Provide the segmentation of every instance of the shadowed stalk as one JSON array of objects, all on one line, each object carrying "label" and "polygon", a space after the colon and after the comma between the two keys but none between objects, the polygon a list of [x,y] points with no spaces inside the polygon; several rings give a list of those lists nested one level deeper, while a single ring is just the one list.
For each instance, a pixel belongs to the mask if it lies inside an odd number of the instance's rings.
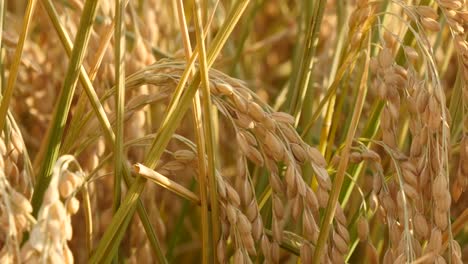
[{"label": "shadowed stalk", "polygon": [[124,153],[124,123],[125,91],[125,23],[124,19],[125,9],[125,0],[115,0],[115,33],[114,38],[115,50],[115,61],[114,65],[115,69],[115,82],[116,92],[115,96],[116,118],[116,128],[114,154],[114,193],[113,210],[114,212],[119,208],[121,197],[121,187],[123,168],[123,163],[125,162]]},{"label": "shadowed stalk", "polygon": [[[229,72],[233,74],[240,72],[236,69],[239,67],[238,64],[241,60],[241,56],[246,46],[247,41],[249,34],[252,30],[253,26],[253,22],[257,13],[265,4],[265,0],[255,2],[251,9],[244,22],[244,26],[240,35],[240,39],[236,45],[234,54],[231,62],[231,66]],[[235,74],[238,75],[240,74]]]},{"label": "shadowed stalk", "polygon": [[307,35],[302,33],[307,32],[308,24],[308,20],[312,17],[314,10],[314,1],[304,1],[302,2],[298,2],[299,7],[301,8],[295,21],[297,25],[297,31],[298,33],[295,38],[296,43],[299,43],[295,47],[293,51],[291,60],[292,64],[292,73],[288,81],[288,85],[282,90],[282,96],[285,96],[282,108],[284,108],[283,112],[284,111],[290,111],[292,106],[292,99],[294,92],[295,86],[297,82],[299,77],[300,63],[303,57],[304,57],[306,41],[305,39]]},{"label": "shadowed stalk", "polygon": [[122,164],[125,162],[123,156],[123,121],[125,97],[125,40],[124,36],[125,32],[124,14],[125,10],[125,1],[121,0],[115,0],[115,9],[116,11],[114,23],[115,29],[115,74],[116,98],[115,102],[116,110],[116,138],[114,154],[115,177],[114,180],[114,201],[113,208],[115,212],[118,208],[120,203],[121,195]]},{"label": "shadowed stalk", "polygon": [[342,152],[341,157],[330,194],[330,196],[320,230],[316,247],[313,258],[313,263],[319,263],[322,256],[324,247],[329,234],[329,232],[334,216],[345,175],[349,159],[350,151],[364,104],[367,91],[368,72],[370,56],[370,39],[368,39],[368,44],[367,49],[365,52],[365,62],[361,69],[361,79],[358,92],[357,100],[354,109],[350,127],[347,133],[345,144]]},{"label": "shadowed stalk", "polygon": [[[165,118],[161,126],[158,131],[157,136],[153,142],[143,164],[152,169],[154,168],[164,151],[172,136],[182,119],[188,109],[198,87],[200,82],[200,74],[198,71],[190,85],[182,95],[182,87],[184,87],[188,77],[190,68],[194,61],[194,53],[179,82]],[[122,235],[126,228],[135,210],[135,204],[137,200],[144,188],[145,180],[138,176],[128,191],[127,195],[103,236],[94,254],[90,259],[90,263],[100,263],[102,260],[107,259],[120,242]],[[224,44],[234,28],[248,4],[249,0],[242,0],[236,2],[232,10],[213,41],[207,56],[207,65],[211,66],[221,50]],[[181,90],[180,94],[176,93]]]},{"label": "shadowed stalk", "polygon": [[293,86],[292,97],[289,109],[291,114],[296,117],[296,125],[299,125],[300,116],[306,94],[308,93],[309,87],[309,83],[312,70],[313,62],[318,41],[318,37],[326,3],[326,0],[319,0],[316,4],[313,14],[309,18],[304,48],[305,49],[304,54],[301,59],[301,61],[297,79]]},{"label": "shadowed stalk", "polygon": [[85,4],[76,37],[68,68],[65,77],[64,84],[54,111],[53,118],[49,127],[49,132],[46,141],[46,147],[44,151],[44,157],[37,175],[37,182],[32,199],[33,213],[36,216],[41,205],[44,193],[47,188],[51,175],[53,166],[59,155],[60,145],[72,99],[76,86],[79,74],[79,71],[83,61],[87,45],[89,41],[92,26],[97,12],[98,0],[94,1],[88,0]]},{"label": "shadowed stalk", "polygon": [[[19,38],[18,42],[16,46],[14,57],[9,73],[7,85],[5,90],[0,92],[3,92],[0,107],[0,130],[3,130],[6,120],[9,106],[13,93],[15,86],[18,73],[19,67],[21,63],[21,58],[24,46],[27,36],[31,22],[32,17],[37,1],[35,0],[29,0],[28,3],[23,20],[23,24],[22,31]],[[2,11],[3,13],[4,5],[2,0]],[[3,25],[2,27],[2,35],[3,33]]]},{"label": "shadowed stalk", "polygon": [[449,110],[450,116],[452,117],[451,138],[453,144],[458,140],[461,133],[466,134],[468,131],[468,122],[466,116],[467,105],[465,101],[466,96],[463,95],[463,90],[464,86],[463,81],[463,76],[462,69],[459,69],[458,72],[450,99]]}]

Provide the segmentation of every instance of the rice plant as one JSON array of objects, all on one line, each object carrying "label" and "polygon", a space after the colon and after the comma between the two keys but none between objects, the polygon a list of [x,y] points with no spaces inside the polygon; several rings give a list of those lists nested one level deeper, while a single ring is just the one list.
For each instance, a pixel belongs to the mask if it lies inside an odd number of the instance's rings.
[{"label": "rice plant", "polygon": [[0,194],[0,263],[386,263],[468,263],[468,71],[468,10],[465,0],[355,0],[349,1],[221,0],[113,0],[0,0]]}]

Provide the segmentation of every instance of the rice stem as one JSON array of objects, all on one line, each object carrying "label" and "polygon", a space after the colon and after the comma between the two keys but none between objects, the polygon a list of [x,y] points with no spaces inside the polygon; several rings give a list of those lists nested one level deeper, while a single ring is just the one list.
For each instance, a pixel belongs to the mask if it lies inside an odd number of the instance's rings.
[{"label": "rice stem", "polygon": [[[194,61],[195,53],[191,57],[190,63],[187,66],[182,77],[179,81],[178,86],[169,106],[167,114],[158,131],[158,135],[153,142],[143,164],[148,167],[153,169],[161,156],[171,137],[181,120],[190,105],[190,102],[193,98],[200,82],[200,74],[198,71],[193,79],[192,83],[182,95],[177,94],[177,91],[182,91],[182,87],[184,87],[188,77],[190,70],[189,70]],[[145,181],[142,177],[137,177],[128,191],[126,197],[123,201],[120,209],[118,210],[109,227],[104,234],[94,254],[91,258],[91,263],[98,263],[106,258],[107,255],[115,248],[122,238],[122,234],[128,225],[128,221],[122,221],[126,218],[131,218],[134,212],[134,207],[137,200],[143,190]],[[242,0],[236,2],[233,8],[222,27],[216,36],[210,49],[207,55],[207,65],[211,66],[218,55],[220,51],[249,2],[248,0]]]},{"label": "rice stem", "polygon": [[349,158],[351,148],[364,103],[367,91],[368,72],[367,70],[369,66],[370,56],[370,39],[368,39],[367,49],[365,52],[365,61],[362,67],[360,76],[361,76],[357,99],[353,113],[350,128],[347,133],[346,139],[342,153],[342,157],[339,163],[337,172],[334,179],[333,184],[325,213],[320,230],[319,236],[313,259],[313,263],[319,263],[322,256],[322,251],[325,245],[329,232],[334,216],[342,186]]},{"label": "rice stem", "polygon": [[[201,217],[202,239],[202,263],[208,263],[209,255],[209,237],[210,233],[208,207],[207,188],[205,176],[206,175],[205,148],[206,143],[205,140],[203,128],[202,112],[199,92],[197,91],[195,96],[192,101],[193,119],[195,130],[195,134],[197,142],[198,169],[199,173],[198,182],[199,180],[199,189],[201,205]],[[184,50],[187,61],[192,55],[192,49],[186,21],[183,3],[181,0],[177,0],[176,2],[180,28],[184,45]],[[191,65],[190,74],[192,78],[195,70]],[[210,246],[214,249],[214,241]]]},{"label": "rice stem", "polygon": [[317,40],[320,27],[323,18],[326,2],[326,0],[319,0],[316,4],[313,14],[309,18],[310,20],[307,25],[307,30],[304,48],[304,56],[302,57],[298,74],[299,77],[294,84],[292,92],[292,97],[289,109],[292,114],[296,117],[296,124],[298,126],[305,96],[308,92],[310,86],[309,83],[314,60],[315,53],[318,40]]},{"label": "rice stem", "polygon": [[[209,78],[209,66],[207,62],[203,27],[201,17],[201,9],[199,0],[194,0],[194,18],[199,58],[201,78],[201,84],[203,95],[201,99],[203,108],[203,121],[204,129],[203,129],[206,146],[206,152],[208,161],[207,165],[207,173],[211,207],[212,240],[213,245],[218,242],[220,234],[219,213],[216,177],[215,144],[214,125],[212,119],[213,115]],[[213,256],[216,256],[216,246],[212,246]]]},{"label": "rice stem", "polygon": [[[31,23],[32,17],[33,16],[37,1],[35,0],[29,0],[28,3],[23,20],[23,24],[21,33],[15,50],[14,59],[13,59],[9,74],[6,88],[3,92],[0,105],[0,130],[3,130],[5,125],[8,110],[15,86],[22,55],[24,46]],[[3,6],[1,11],[3,12]]]},{"label": "rice stem", "polygon": [[94,1],[87,0],[85,4],[72,53],[66,75],[65,76],[64,85],[55,108],[52,121],[49,127],[49,131],[43,160],[40,167],[37,177],[37,181],[32,200],[33,210],[33,215],[37,215],[39,209],[43,198],[44,193],[49,183],[52,172],[53,165],[58,158],[61,142],[60,142],[64,131],[68,114],[78,78],[80,67],[82,64],[91,33],[91,29],[97,12],[98,0]]}]

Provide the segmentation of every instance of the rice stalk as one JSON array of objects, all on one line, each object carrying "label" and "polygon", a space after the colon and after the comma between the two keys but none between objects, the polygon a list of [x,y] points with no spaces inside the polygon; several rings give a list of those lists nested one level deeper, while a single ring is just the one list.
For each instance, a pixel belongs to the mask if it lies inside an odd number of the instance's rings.
[{"label": "rice stalk", "polygon": [[[15,86],[18,72],[21,61],[21,57],[23,52],[24,43],[25,43],[31,22],[32,16],[34,12],[37,0],[32,0],[28,2],[28,6],[27,6],[23,22],[23,26],[22,31],[15,50],[15,57],[11,66],[7,85],[3,91],[2,98],[0,106],[0,128],[3,129],[7,118],[7,113],[13,93]],[[2,12],[4,11],[4,7],[2,7]]]},{"label": "rice stalk", "polygon": [[[218,199],[215,174],[216,169],[215,152],[215,148],[214,127],[212,119],[213,114],[212,111],[210,85],[208,74],[209,67],[207,64],[203,27],[201,19],[201,7],[199,1],[194,0],[194,20],[196,32],[196,37],[198,45],[201,80],[200,84],[202,88],[203,96],[201,99],[203,108],[204,137],[206,141],[206,152],[208,161],[207,168],[207,172],[211,210],[212,238],[213,241],[219,241],[219,231],[220,229],[218,221],[218,208],[217,203]],[[217,256],[216,248],[213,246],[213,255]]]},{"label": "rice stalk", "polygon": [[[192,102],[193,106],[193,118],[195,127],[197,128],[195,133],[197,138],[199,165],[198,163],[200,175],[206,175],[206,165],[204,157],[205,155],[205,141],[203,127],[202,113],[199,93],[198,90]],[[209,256],[209,235],[210,229],[208,225],[209,221],[207,191],[205,177],[199,177],[199,188],[202,211],[201,218],[202,228],[203,236],[202,234],[203,263],[207,263]],[[176,1],[179,21],[179,25],[183,35],[185,57],[187,61],[192,55],[192,50],[185,17],[183,3],[182,1]],[[194,72],[194,67],[191,70],[192,79]],[[214,246],[210,247],[214,249]]]},{"label": "rice stalk", "polygon": [[307,24],[306,38],[305,41],[304,50],[302,53],[300,66],[297,78],[292,90],[292,97],[290,105],[290,111],[296,118],[296,124],[298,124],[299,117],[303,102],[308,90],[309,85],[310,73],[311,75],[310,69],[312,68],[313,62],[312,57],[315,55],[316,43],[318,43],[317,37],[323,16],[326,1],[319,1],[314,8],[314,12],[309,18],[310,20]]},{"label": "rice stalk", "polygon": [[[349,153],[353,139],[355,135],[357,127],[360,117],[367,90],[366,85],[368,78],[367,71],[362,70],[360,86],[355,109],[353,113],[352,122],[347,134],[344,148],[342,152],[341,158],[331,191],[330,196],[322,225],[314,255],[314,261],[319,261],[322,256],[321,250],[326,240],[326,236],[329,230],[332,219],[333,219],[334,213],[338,203],[338,197],[342,187],[344,175],[349,157]],[[366,52],[366,57],[363,69],[369,68],[369,59],[370,45],[368,45]],[[368,40],[369,44],[370,40]]]},{"label": "rice stalk", "polygon": [[[109,246],[110,240],[114,238],[115,234],[122,236],[122,229],[129,220],[134,211],[134,205],[139,195],[143,190],[145,181],[139,176],[133,183],[127,193],[127,197],[122,203],[122,209],[118,210],[111,224],[111,227],[107,230],[98,246],[95,253],[91,259],[91,263],[98,262],[104,257],[103,253],[109,254],[108,247],[114,247],[118,244],[116,242]],[[163,146],[167,145],[171,135],[180,121],[183,115],[188,108],[189,102],[192,98],[200,80],[200,75],[196,74],[191,85],[189,86],[188,91],[183,96],[178,103],[181,106],[175,111],[169,107],[167,116],[163,122],[158,134],[161,134],[152,144],[148,153],[146,161],[144,164],[151,168],[155,166],[157,161],[163,150]],[[208,65],[213,64],[214,60],[233,28],[249,1],[239,1],[227,19],[222,30],[218,34],[213,41],[212,48],[208,51],[207,61]],[[182,87],[184,82],[180,82],[178,87]],[[113,227],[120,227],[120,232]],[[119,241],[118,237],[115,241]]]},{"label": "rice stalk", "polygon": [[60,145],[59,141],[63,133],[65,123],[67,119],[67,115],[70,108],[71,98],[75,89],[80,67],[89,39],[91,26],[96,14],[98,1],[87,1],[83,10],[83,14],[79,29],[73,49],[70,61],[59,102],[57,104],[52,125],[51,123],[45,147],[44,156],[38,174],[38,178],[36,188],[33,195],[32,202],[34,210],[34,215],[36,215],[40,205],[48,182],[49,182],[53,164],[57,158]]},{"label": "rice stalk", "polygon": [[[107,139],[114,146],[115,136],[109,122],[106,114],[102,106],[99,101],[98,97],[84,68],[81,65],[80,70],[80,79],[84,87],[86,92],[102,126]],[[58,19],[58,15],[53,5],[50,1],[44,1],[45,6],[50,18],[51,18],[53,23],[66,50],[70,54],[71,52],[71,42],[64,29],[61,25]],[[151,243],[156,252],[158,252],[157,248],[159,248],[157,240],[154,234],[155,233],[149,222],[148,218],[145,214],[145,212],[142,207],[141,203],[139,203],[138,208],[139,214],[141,214],[144,224],[145,228],[147,228],[147,233],[150,238]],[[128,173],[129,169],[125,167],[124,171],[124,175],[127,179],[129,177]],[[122,162],[118,164],[122,164],[126,167],[126,163]],[[91,228],[89,224],[87,228]],[[89,242],[90,246],[93,243]],[[128,179],[125,181],[128,182]],[[91,229],[88,231],[91,232]],[[97,63],[94,65],[98,65]]]}]

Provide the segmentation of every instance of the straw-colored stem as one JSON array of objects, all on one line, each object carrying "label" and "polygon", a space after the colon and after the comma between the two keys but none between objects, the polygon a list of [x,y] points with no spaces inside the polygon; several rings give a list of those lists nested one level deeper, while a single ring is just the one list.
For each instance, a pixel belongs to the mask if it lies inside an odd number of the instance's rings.
[{"label": "straw-colored stem", "polygon": [[[205,147],[205,141],[203,127],[202,112],[199,93],[198,90],[192,101],[193,109],[193,119],[195,130],[195,134],[197,142],[197,149],[199,178],[198,177],[201,206],[201,218],[202,240],[202,263],[208,263],[209,253],[209,237],[210,233],[209,220],[207,192],[206,193],[207,188],[205,174],[206,176]],[[192,49],[185,16],[183,2],[182,0],[177,0],[176,2],[179,24],[184,45],[184,50],[187,61],[192,55]],[[193,66],[190,68],[192,78],[195,70]],[[215,248],[212,245],[211,248]]]},{"label": "straw-colored stem", "polygon": [[463,81],[463,72],[462,74],[463,69],[459,69],[453,88],[452,94],[450,98],[449,109],[450,116],[452,117],[451,135],[452,145],[458,140],[460,132],[466,133],[468,128],[468,122],[464,116],[466,107],[465,104],[465,98],[463,88],[464,88]]},{"label": "straw-colored stem", "polygon": [[[94,80],[100,67],[105,54],[105,52],[116,29],[117,11],[116,9],[115,19],[112,20],[111,25],[110,24],[108,30],[105,31],[103,36],[100,40],[100,42],[96,52],[96,55],[94,61],[90,64],[92,65],[89,70],[89,79]],[[124,1],[127,2],[129,1]]]},{"label": "straw-colored stem", "polygon": [[[212,240],[215,245],[219,239],[220,229],[219,218],[218,199],[216,178],[215,143],[214,126],[212,118],[214,116],[212,108],[210,88],[209,77],[209,66],[207,62],[203,28],[201,14],[201,8],[199,0],[194,0],[194,19],[199,57],[199,61],[201,77],[201,84],[203,95],[202,99],[203,113],[204,136],[206,145],[207,163],[207,174],[210,198],[211,208]],[[214,257],[216,255],[216,245],[212,247]]]},{"label": "straw-colored stem", "polygon": [[23,50],[31,22],[32,16],[34,12],[37,1],[35,0],[29,0],[26,8],[25,13],[23,20],[23,24],[22,31],[19,38],[15,51],[14,57],[12,61],[7,84],[6,88],[3,92],[3,96],[1,100],[0,109],[0,130],[3,130],[6,120],[9,106],[13,93],[15,86],[22,55]]},{"label": "straw-colored stem", "polygon": [[[188,189],[174,181],[155,171],[150,169],[142,164],[135,164],[133,167],[136,173],[146,178],[147,179],[152,181],[166,189],[171,191],[180,196],[197,204],[201,204],[201,199],[194,193],[188,190]],[[199,176],[204,176],[203,174]]]},{"label": "straw-colored stem", "polygon": [[368,72],[370,45],[368,45],[365,57],[365,62],[362,66],[361,75],[361,79],[359,87],[357,99],[353,113],[350,127],[347,133],[345,144],[342,153],[342,157],[339,163],[337,172],[335,176],[330,194],[330,196],[322,223],[313,259],[313,263],[319,263],[323,253],[323,249],[325,245],[334,216],[345,175],[349,159],[350,151],[360,118],[366,95],[367,91]]}]

